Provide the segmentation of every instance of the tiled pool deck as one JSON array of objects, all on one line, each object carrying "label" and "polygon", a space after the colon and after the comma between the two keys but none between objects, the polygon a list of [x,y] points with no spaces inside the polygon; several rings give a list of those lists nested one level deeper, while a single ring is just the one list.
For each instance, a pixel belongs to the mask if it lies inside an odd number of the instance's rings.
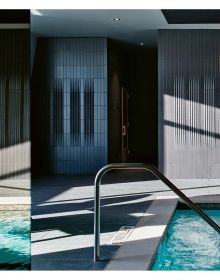
[{"label": "tiled pool deck", "polygon": [[[156,197],[163,196],[168,205],[169,196],[174,195],[161,182],[141,173],[130,173],[122,172],[108,175],[104,181],[101,190],[102,199],[101,234],[101,253],[104,259],[102,262],[95,264],[93,261],[93,251],[94,239],[93,232],[94,176],[86,176],[64,177],[64,176],[40,178],[33,181],[32,188],[32,214],[33,218],[32,229],[32,269],[37,270],[94,270],[105,269],[107,265],[110,266],[109,261],[120,246],[110,245],[109,242],[121,226],[133,226],[140,222],[140,218],[146,215],[148,207],[154,202]],[[220,180],[204,180],[171,180],[196,202],[220,203]],[[160,219],[153,221],[160,226]]]}]

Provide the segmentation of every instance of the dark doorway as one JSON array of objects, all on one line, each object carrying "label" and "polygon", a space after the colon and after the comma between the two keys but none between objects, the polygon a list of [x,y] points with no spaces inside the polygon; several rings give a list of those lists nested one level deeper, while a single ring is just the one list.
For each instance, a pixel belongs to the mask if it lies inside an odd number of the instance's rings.
[{"label": "dark doorway", "polygon": [[121,132],[122,148],[121,146],[122,156],[122,162],[128,162],[129,154],[129,93],[127,88],[123,87],[121,87],[121,124],[122,128]]},{"label": "dark doorway", "polygon": [[108,39],[108,134],[108,157],[109,163],[116,162],[142,162],[151,163],[158,166],[158,109],[157,86],[157,48],[154,49],[126,44]]}]

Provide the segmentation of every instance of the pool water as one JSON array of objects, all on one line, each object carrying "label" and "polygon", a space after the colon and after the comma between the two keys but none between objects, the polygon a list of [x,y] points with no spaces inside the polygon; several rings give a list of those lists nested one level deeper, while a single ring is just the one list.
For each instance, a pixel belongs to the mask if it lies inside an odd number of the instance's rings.
[{"label": "pool water", "polygon": [[[177,210],[172,220],[167,233],[159,248],[155,263],[152,268],[152,270],[220,270],[220,235],[214,230],[199,216],[192,210]],[[220,224],[220,210],[206,210],[205,212],[214,219],[217,224]]]},{"label": "pool water", "polygon": [[30,254],[31,256],[30,249],[30,212],[26,211],[1,211],[0,214],[0,270],[30,270]]}]

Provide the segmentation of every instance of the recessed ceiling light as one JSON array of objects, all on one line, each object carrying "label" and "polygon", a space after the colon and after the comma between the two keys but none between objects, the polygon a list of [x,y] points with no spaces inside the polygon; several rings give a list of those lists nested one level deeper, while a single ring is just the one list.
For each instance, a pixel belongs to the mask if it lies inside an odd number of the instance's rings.
[{"label": "recessed ceiling light", "polygon": [[142,42],[139,44],[142,46],[145,44]]},{"label": "recessed ceiling light", "polygon": [[120,21],[120,18],[114,17],[116,18],[113,18],[114,21]]}]

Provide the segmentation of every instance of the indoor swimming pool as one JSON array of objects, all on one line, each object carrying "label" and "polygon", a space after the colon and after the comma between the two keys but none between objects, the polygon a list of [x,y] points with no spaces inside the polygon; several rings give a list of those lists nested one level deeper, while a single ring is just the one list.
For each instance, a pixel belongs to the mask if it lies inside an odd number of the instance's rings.
[{"label": "indoor swimming pool", "polygon": [[30,270],[30,211],[9,211],[3,210],[5,211],[0,211],[0,270]]},{"label": "indoor swimming pool", "polygon": [[[175,213],[167,232],[167,233],[160,246],[152,270],[220,270],[220,235],[214,230],[200,217],[192,210],[177,210]],[[205,212],[219,224],[220,224],[220,210],[206,210]]]}]

